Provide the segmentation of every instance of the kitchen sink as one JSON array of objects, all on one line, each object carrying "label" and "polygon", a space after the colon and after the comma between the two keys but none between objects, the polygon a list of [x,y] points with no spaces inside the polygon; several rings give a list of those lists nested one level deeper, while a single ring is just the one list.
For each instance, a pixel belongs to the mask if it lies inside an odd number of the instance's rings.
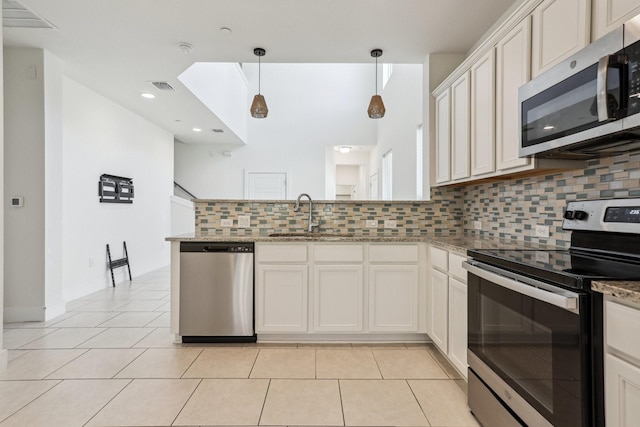
[{"label": "kitchen sink", "polygon": [[333,238],[350,237],[354,237],[354,234],[350,233],[330,233],[308,232],[297,232],[293,233],[273,233],[269,234],[269,237],[296,238],[294,237],[307,238],[313,237],[320,238]]}]

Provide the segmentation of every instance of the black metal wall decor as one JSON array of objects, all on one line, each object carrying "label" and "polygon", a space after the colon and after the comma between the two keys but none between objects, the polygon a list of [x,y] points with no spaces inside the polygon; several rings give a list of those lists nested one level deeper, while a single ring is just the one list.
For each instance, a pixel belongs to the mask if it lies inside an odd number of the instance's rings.
[{"label": "black metal wall decor", "polygon": [[106,174],[100,175],[99,188],[100,203],[133,203],[134,193],[133,179]]}]

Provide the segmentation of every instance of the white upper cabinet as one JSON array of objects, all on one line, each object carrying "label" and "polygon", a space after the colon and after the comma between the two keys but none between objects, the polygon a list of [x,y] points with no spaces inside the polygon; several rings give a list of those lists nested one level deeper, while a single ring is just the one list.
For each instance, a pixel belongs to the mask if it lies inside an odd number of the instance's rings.
[{"label": "white upper cabinet", "polygon": [[451,89],[451,176],[453,180],[468,178],[470,175],[470,134],[469,130],[470,120],[470,94],[469,71],[454,82]]},{"label": "white upper cabinet", "polygon": [[435,148],[436,154],[436,183],[442,183],[450,180],[450,113],[449,90],[446,90],[436,98],[436,119],[436,144]]},{"label": "white upper cabinet", "polygon": [[589,42],[589,26],[591,0],[545,0],[534,9],[532,16],[532,77],[535,77],[567,57],[585,47]]},{"label": "white upper cabinet", "polygon": [[530,45],[531,31],[530,18],[527,17],[496,44],[496,135],[497,169],[502,170],[530,165],[530,158],[520,158],[518,154],[519,142],[519,116],[518,88],[530,80]]},{"label": "white upper cabinet", "polygon": [[592,13],[593,13],[592,22],[592,39],[595,40],[601,37],[625,22],[627,20],[639,14],[640,14],[640,0],[593,0]]},{"label": "white upper cabinet", "polygon": [[495,172],[495,57],[494,50],[492,49],[471,67],[471,175],[475,176]]}]

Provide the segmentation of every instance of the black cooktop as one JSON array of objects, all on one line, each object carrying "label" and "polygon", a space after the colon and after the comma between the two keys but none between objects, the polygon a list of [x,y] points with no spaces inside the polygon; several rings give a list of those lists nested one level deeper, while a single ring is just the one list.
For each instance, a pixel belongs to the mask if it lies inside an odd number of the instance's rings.
[{"label": "black cooktop", "polygon": [[586,253],[576,250],[532,250],[478,249],[468,251],[468,255],[475,260],[499,267],[543,281],[575,289],[581,289],[590,290],[592,280],[640,280],[640,260],[627,258],[622,255],[610,254]]}]

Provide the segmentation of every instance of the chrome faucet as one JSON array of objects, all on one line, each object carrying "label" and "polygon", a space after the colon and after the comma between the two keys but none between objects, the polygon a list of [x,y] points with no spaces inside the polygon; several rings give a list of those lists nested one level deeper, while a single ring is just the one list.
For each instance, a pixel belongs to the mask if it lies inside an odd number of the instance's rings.
[{"label": "chrome faucet", "polygon": [[309,221],[308,230],[306,230],[310,233],[313,232],[313,227],[316,227],[320,224],[316,223],[313,223],[312,217],[313,213],[313,202],[311,198],[308,194],[304,193],[303,193],[298,196],[295,206],[293,209],[294,213],[300,211],[300,202],[301,198],[305,196],[308,198],[309,202]]}]

